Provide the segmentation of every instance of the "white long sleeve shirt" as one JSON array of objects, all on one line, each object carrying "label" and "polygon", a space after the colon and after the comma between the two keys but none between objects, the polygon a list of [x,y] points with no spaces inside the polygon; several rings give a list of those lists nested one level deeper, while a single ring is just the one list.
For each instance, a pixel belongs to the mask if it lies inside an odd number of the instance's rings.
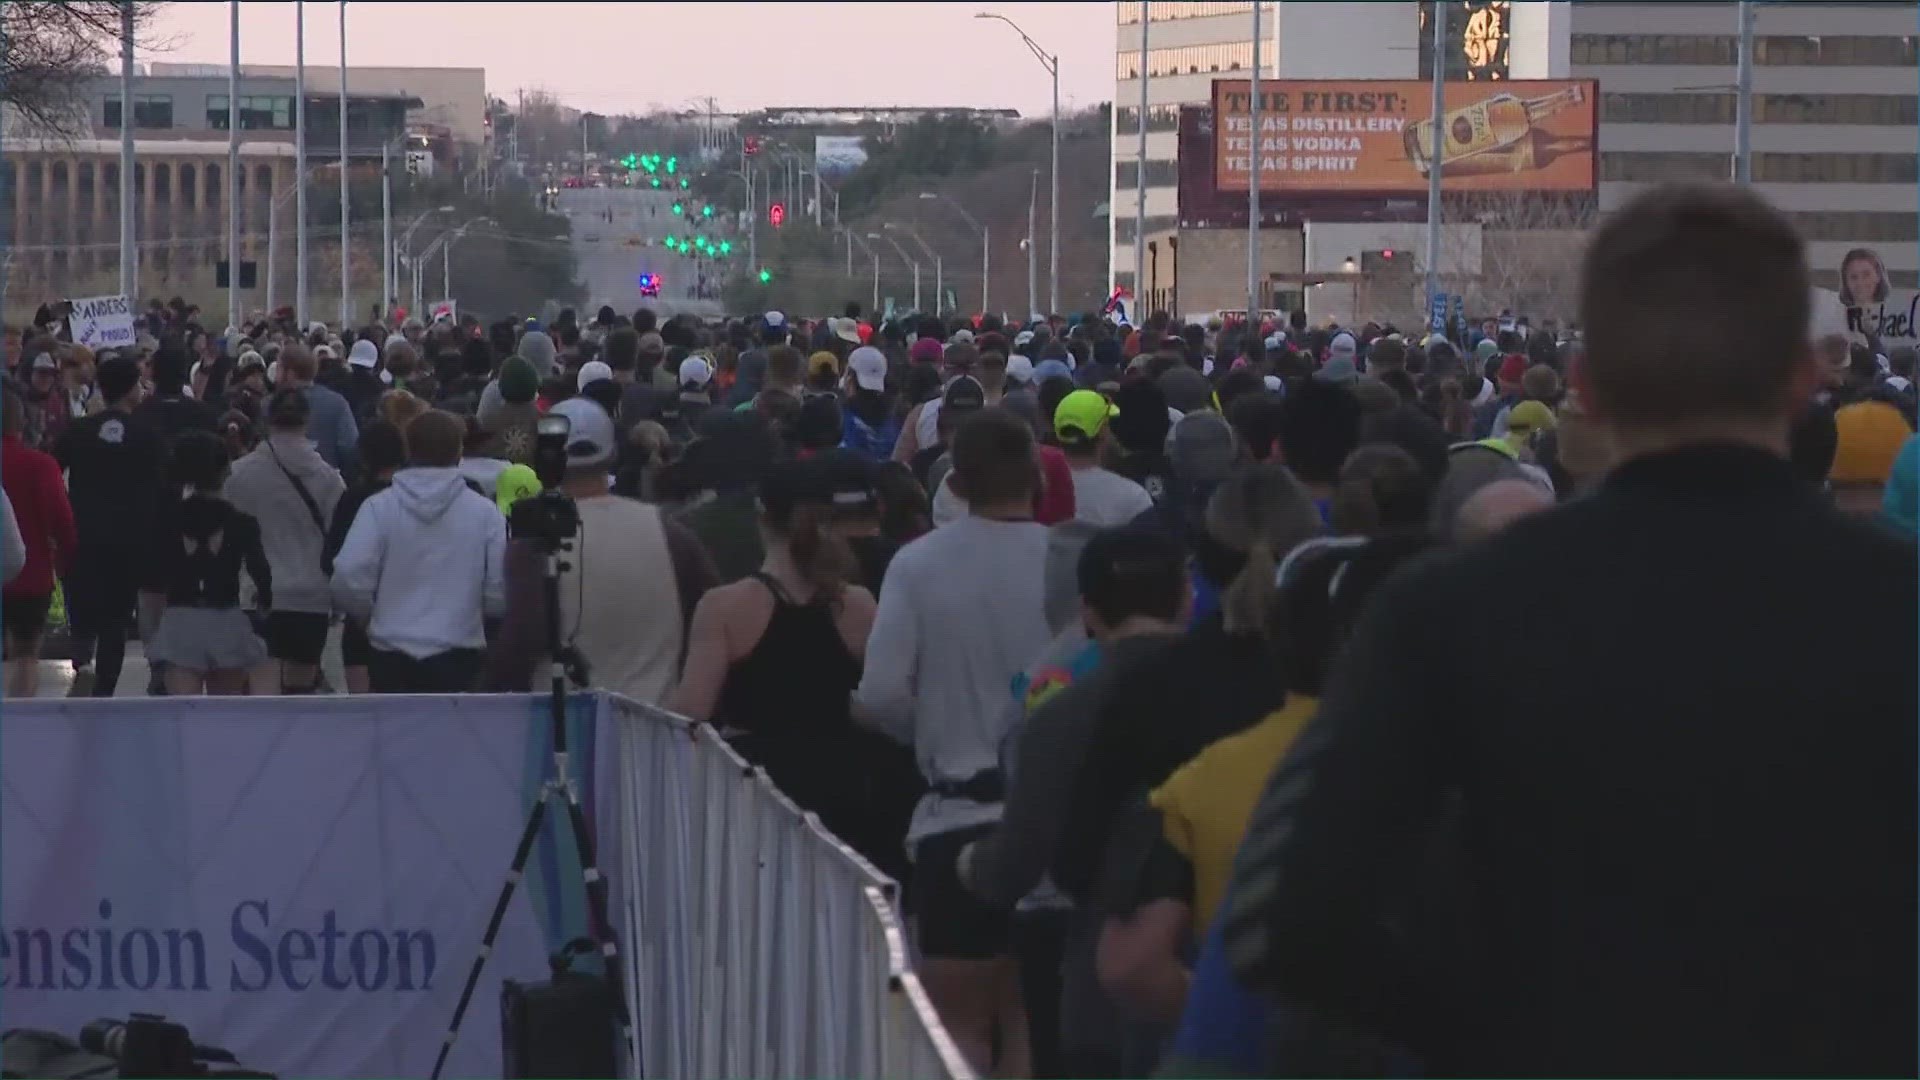
[{"label": "white long sleeve shirt", "polygon": [[[931,783],[958,782],[999,765],[999,750],[1007,723],[1006,703],[1014,678],[1048,646],[1051,636],[1045,612],[1048,529],[1033,522],[1003,522],[969,516],[911,542],[894,557],[887,571],[855,701],[871,723],[914,748],[922,773]],[[1002,808],[929,793],[917,807],[907,838],[910,847],[924,837],[998,820]]]},{"label": "white long sleeve shirt", "polygon": [[335,601],[346,613],[368,620],[368,637],[374,646],[420,659],[458,648],[477,649],[486,646],[483,617],[504,615],[506,603],[505,566],[507,531],[504,517],[493,502],[469,489],[457,468],[411,468],[396,474],[392,486],[363,503],[335,561],[331,585]]}]

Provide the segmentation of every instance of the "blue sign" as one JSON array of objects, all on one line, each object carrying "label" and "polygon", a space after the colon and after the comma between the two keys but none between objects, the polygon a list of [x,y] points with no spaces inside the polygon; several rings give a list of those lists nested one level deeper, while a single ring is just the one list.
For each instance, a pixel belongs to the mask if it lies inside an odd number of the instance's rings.
[{"label": "blue sign", "polygon": [[1464,297],[1460,294],[1453,294],[1451,297],[1451,314],[1454,319],[1464,319]]},{"label": "blue sign", "polygon": [[1435,331],[1443,330],[1446,322],[1448,301],[1447,294],[1437,292],[1432,295],[1430,305],[1431,309],[1430,328]]}]

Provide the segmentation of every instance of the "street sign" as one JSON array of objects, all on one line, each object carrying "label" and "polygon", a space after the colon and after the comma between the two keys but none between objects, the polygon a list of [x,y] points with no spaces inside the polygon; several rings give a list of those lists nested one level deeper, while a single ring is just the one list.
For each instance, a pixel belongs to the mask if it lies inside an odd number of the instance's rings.
[{"label": "street sign", "polygon": [[119,295],[111,295],[73,301],[73,311],[70,321],[74,342],[94,349],[131,347],[136,341],[132,307],[127,297]]},{"label": "street sign", "polygon": [[1464,319],[1464,298],[1462,294],[1453,294],[1451,297],[1451,314],[1454,319]]},{"label": "street sign", "polygon": [[1443,293],[1436,293],[1431,296],[1430,307],[1430,329],[1434,331],[1440,331],[1445,328],[1448,308],[1448,295]]}]

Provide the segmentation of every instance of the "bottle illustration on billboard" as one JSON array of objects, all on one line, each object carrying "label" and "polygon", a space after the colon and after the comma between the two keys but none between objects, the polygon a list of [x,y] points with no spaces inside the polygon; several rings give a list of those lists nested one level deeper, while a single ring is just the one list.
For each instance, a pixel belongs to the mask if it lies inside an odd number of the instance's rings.
[{"label": "bottle illustration on billboard", "polygon": [[[1442,161],[1447,175],[1473,175],[1523,171],[1540,168],[1563,155],[1592,150],[1591,138],[1582,136],[1553,136],[1537,127],[1546,118],[1561,111],[1587,102],[1587,87],[1577,84],[1539,98],[1523,99],[1506,92],[1448,112],[1443,117]],[[1429,118],[1403,128],[1403,146],[1419,174],[1426,178],[1430,170],[1433,123]]]}]

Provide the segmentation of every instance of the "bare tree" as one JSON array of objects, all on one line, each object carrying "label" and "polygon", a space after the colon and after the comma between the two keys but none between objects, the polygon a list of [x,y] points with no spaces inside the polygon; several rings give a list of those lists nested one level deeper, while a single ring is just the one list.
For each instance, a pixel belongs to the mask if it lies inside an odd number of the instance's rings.
[{"label": "bare tree", "polygon": [[28,126],[44,133],[74,137],[84,134],[88,115],[76,106],[81,85],[107,72],[109,59],[117,58],[123,11],[131,7],[137,36],[151,22],[164,5],[156,0],[6,0],[0,4],[0,106],[8,107]]},{"label": "bare tree", "polygon": [[1579,281],[1580,262],[1595,215],[1591,201],[1539,194],[1515,193],[1477,198],[1468,214],[1481,225],[1481,274],[1474,287],[1466,291],[1469,309],[1483,312],[1508,310],[1538,318],[1574,318]]}]

